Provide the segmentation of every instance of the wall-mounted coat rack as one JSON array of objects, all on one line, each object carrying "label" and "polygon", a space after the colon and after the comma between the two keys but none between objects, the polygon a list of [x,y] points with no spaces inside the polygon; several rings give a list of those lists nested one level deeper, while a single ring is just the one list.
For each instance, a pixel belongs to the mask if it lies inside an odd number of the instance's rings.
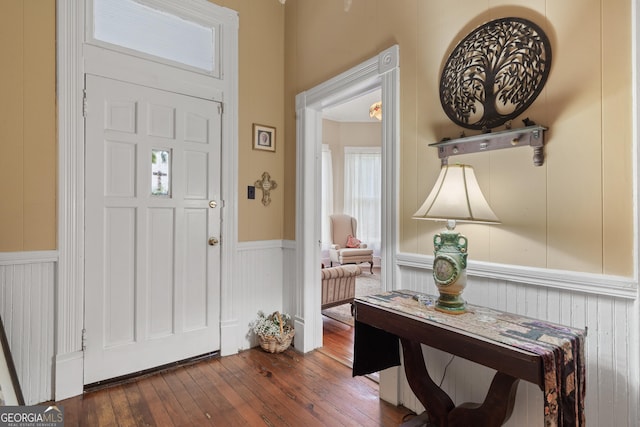
[{"label": "wall-mounted coat rack", "polygon": [[548,129],[539,125],[533,125],[518,129],[512,129],[496,132],[491,132],[467,137],[463,137],[455,139],[446,139],[436,143],[429,144],[429,146],[438,148],[438,155],[443,165],[448,164],[448,157],[456,155],[467,154],[485,151],[525,146],[530,146],[534,148],[533,160],[534,166],[541,166],[544,162],[544,154],[543,150],[544,142],[544,131]]}]

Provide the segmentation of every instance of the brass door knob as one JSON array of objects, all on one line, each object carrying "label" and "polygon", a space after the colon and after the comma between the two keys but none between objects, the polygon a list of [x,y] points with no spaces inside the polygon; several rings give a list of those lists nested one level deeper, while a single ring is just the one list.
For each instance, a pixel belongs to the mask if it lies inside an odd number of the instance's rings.
[{"label": "brass door knob", "polygon": [[209,237],[208,244],[211,246],[216,246],[219,242],[218,238],[212,237],[210,239]]}]

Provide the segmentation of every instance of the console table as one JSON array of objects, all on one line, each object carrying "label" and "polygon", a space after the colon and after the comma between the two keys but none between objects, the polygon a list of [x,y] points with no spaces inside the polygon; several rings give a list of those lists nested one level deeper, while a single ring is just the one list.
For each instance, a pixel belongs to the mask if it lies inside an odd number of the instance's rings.
[{"label": "console table", "polygon": [[[544,393],[544,408],[545,426],[584,426],[585,377],[584,344],[585,331],[469,304],[468,313],[457,315],[442,313],[434,309],[424,294],[406,290],[400,290],[355,298],[355,333],[353,375],[363,375],[400,365],[399,345],[402,345],[406,376],[411,389],[427,410],[430,422],[440,426],[499,426],[505,423],[512,413],[519,379],[537,384]],[[456,407],[451,399],[429,376],[422,350],[422,343],[497,370],[483,404],[464,403]]]}]

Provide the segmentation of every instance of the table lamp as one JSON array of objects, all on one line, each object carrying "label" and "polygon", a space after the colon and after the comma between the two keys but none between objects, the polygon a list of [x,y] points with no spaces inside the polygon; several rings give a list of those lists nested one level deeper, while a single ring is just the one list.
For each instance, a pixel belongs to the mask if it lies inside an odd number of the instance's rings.
[{"label": "table lamp", "polygon": [[452,165],[444,165],[432,190],[422,205],[414,214],[412,218],[439,221],[447,221],[447,230],[435,235],[433,240],[435,249],[434,253],[433,276],[440,295],[435,305],[436,310],[452,314],[463,314],[466,310],[466,304],[461,295],[466,285],[467,245],[467,238],[454,230],[456,221],[497,224],[499,220],[490,207],[483,195],[475,176],[474,169],[470,165],[456,164]]}]

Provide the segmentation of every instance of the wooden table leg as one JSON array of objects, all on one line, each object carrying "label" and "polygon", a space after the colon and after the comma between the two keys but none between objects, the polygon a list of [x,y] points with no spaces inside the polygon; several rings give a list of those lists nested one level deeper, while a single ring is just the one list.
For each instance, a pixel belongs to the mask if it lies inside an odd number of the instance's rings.
[{"label": "wooden table leg", "polygon": [[486,397],[482,404],[472,403],[464,403],[452,410],[449,414],[449,427],[477,426],[496,427],[502,426],[510,417],[513,411],[519,379],[498,371],[494,377]]},{"label": "wooden table leg", "polygon": [[429,413],[431,422],[441,427],[466,427],[470,426],[483,427],[497,427],[502,425],[509,419],[513,410],[519,379],[500,372],[496,373],[483,403],[465,403],[456,407],[451,399],[431,378],[426,367],[422,348],[420,343],[400,338],[403,348],[405,371],[409,385],[416,396]]},{"label": "wooden table leg", "polygon": [[401,338],[401,342],[403,349],[405,371],[408,382],[413,392],[428,412],[432,422],[439,426],[446,426],[449,412],[456,407],[450,397],[436,384],[432,380],[426,368],[422,349],[420,343]]}]

